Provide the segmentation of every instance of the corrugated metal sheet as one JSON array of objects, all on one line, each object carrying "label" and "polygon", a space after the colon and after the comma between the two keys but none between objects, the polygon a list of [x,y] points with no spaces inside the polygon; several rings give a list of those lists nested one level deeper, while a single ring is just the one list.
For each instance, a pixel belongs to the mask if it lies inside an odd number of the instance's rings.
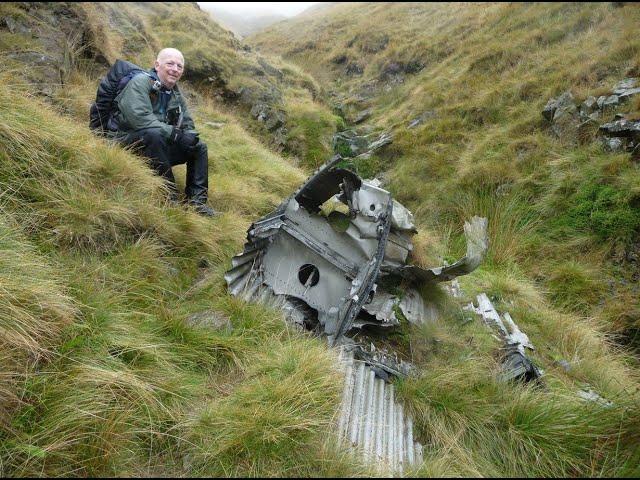
[{"label": "corrugated metal sheet", "polygon": [[413,439],[413,421],[410,415],[405,414],[403,407],[395,399],[394,386],[375,376],[374,370],[362,361],[354,359],[353,353],[346,348],[341,348],[340,358],[345,376],[340,415],[337,423],[338,433],[344,444],[362,456],[365,462],[377,465],[381,474],[400,474],[409,468],[418,466],[423,462],[422,445]]}]

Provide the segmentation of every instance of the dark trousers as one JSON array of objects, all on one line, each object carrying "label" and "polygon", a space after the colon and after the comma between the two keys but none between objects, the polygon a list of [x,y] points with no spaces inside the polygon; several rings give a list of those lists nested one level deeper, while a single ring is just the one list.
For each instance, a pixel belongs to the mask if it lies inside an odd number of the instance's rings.
[{"label": "dark trousers", "polygon": [[178,145],[171,143],[162,136],[159,129],[147,129],[129,133],[122,142],[127,145],[132,145],[137,153],[141,154],[149,159],[151,167],[161,176],[165,179],[171,191],[173,196],[177,198],[177,190],[174,176],[172,170],[173,166],[186,163],[186,179],[185,196],[190,203],[199,204],[206,204],[208,196],[208,151],[205,143],[199,142],[193,149],[188,151],[183,149]]}]

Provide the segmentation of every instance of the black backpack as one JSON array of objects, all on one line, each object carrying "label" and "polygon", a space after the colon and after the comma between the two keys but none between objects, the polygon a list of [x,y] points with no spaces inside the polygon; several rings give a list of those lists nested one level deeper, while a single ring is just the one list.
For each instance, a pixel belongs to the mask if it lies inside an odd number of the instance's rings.
[{"label": "black backpack", "polygon": [[133,77],[139,73],[143,73],[150,76],[144,69],[132,63],[121,60],[117,60],[100,83],[96,95],[96,101],[90,107],[90,117],[89,126],[96,134],[103,135],[110,131],[117,130],[117,126],[109,122],[114,112],[114,101],[116,97]]}]

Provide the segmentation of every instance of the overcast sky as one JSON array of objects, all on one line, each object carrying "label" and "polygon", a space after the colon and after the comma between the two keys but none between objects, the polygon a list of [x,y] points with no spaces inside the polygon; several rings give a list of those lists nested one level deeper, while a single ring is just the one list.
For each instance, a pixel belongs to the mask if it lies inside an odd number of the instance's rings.
[{"label": "overcast sky", "polygon": [[252,16],[275,13],[289,17],[296,15],[310,6],[320,2],[198,2],[199,5],[211,5],[229,12],[236,14],[252,13]]}]

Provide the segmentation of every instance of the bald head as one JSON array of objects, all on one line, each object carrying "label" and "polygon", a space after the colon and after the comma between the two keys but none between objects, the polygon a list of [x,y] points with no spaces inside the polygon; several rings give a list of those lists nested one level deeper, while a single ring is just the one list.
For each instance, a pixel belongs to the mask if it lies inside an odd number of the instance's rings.
[{"label": "bald head", "polygon": [[183,64],[184,62],[184,58],[182,53],[178,50],[174,48],[166,48],[164,49],[163,49],[158,53],[156,61],[160,62],[162,61],[169,56],[178,56],[181,60]]},{"label": "bald head", "polygon": [[181,52],[174,48],[164,48],[158,54],[155,64],[155,68],[158,74],[160,81],[168,88],[173,88],[182,75],[184,70],[184,58]]}]

